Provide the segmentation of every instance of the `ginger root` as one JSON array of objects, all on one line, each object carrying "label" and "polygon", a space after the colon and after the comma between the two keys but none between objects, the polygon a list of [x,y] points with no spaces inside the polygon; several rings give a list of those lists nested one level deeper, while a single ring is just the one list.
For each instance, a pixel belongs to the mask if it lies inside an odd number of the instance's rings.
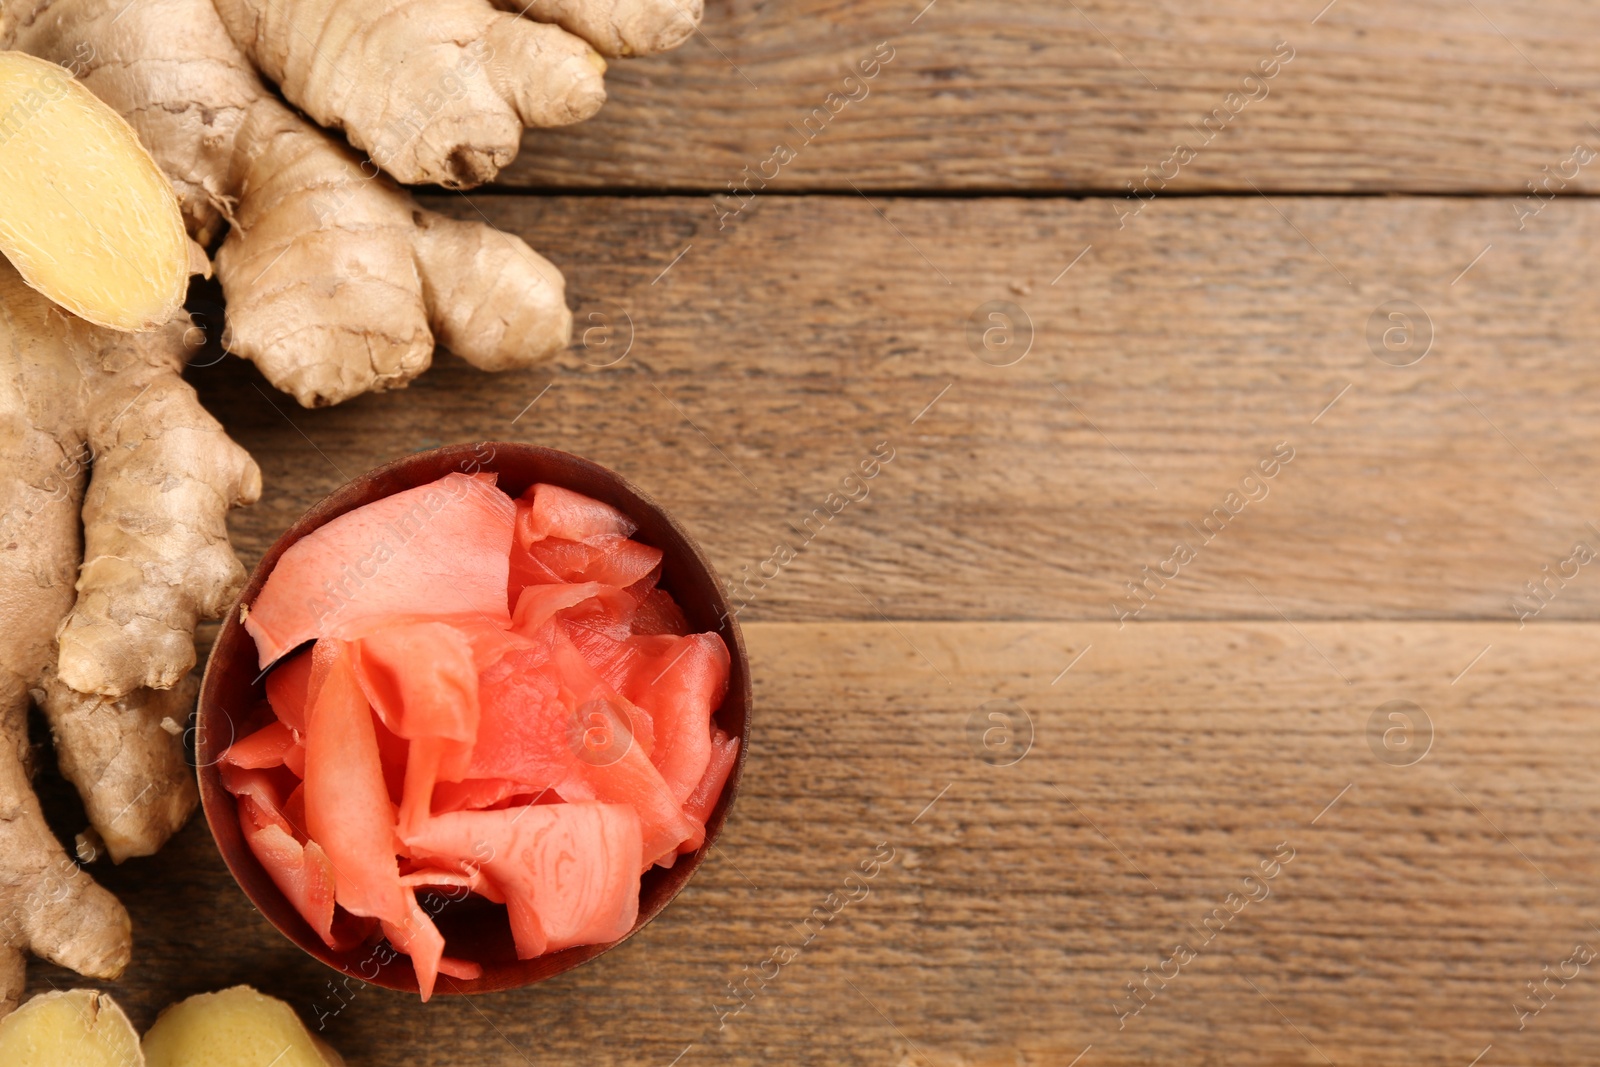
[{"label": "ginger root", "polygon": [[213,993],[194,996],[167,1007],[144,1037],[143,1050],[147,1067],[259,1067],[269,1063],[276,1067],[343,1067],[343,1061],[334,1050],[310,1034],[289,1005],[244,985]]},{"label": "ginger root", "polygon": [[[41,704],[53,728],[61,768],[82,794],[92,822],[116,859],[153,852],[185,820],[198,798],[181,737],[192,690],[151,691],[147,684],[179,682],[195,662],[190,634],[197,618],[231,602],[245,576],[226,539],[225,511],[260,495],[260,471],[204,410],[180,374],[189,350],[181,318],[154,332],[129,335],[93,326],[52,304],[0,261],[0,467],[9,477],[0,481],[0,1014],[14,1006],[23,982],[23,952],[28,950],[93,977],[116,978],[132,951],[129,919],[123,909],[68,858],[44,821],[28,783],[26,717],[30,700]],[[98,684],[105,693],[83,693],[73,681]],[[179,640],[151,640],[171,631]]]},{"label": "ginger root", "polygon": [[155,853],[187,820],[199,801],[195,778],[186,762],[181,733],[197,693],[199,681],[191,675],[169,690],[139,688],[118,699],[79,693],[48,671],[44,682],[44,709],[53,735],[61,774],[77,787],[93,830],[114,862]]},{"label": "ginger root", "polygon": [[335,1051],[308,1031],[288,1004],[243,985],[214,993],[194,996],[166,1007],[141,1042],[135,1029],[109,995],[90,990],[59,991],[38,995],[0,1022],[0,1063],[8,1067],[343,1067],[344,1061]]},{"label": "ginger root", "polygon": [[122,1011],[109,996],[89,989],[47,993],[31,998],[24,1007],[0,1021],[0,1062],[9,1067],[139,1067],[143,1062],[138,1035]]},{"label": "ginger root", "polygon": [[405,0],[214,0],[228,31],[256,67],[320,125],[344,130],[349,142],[400,181],[463,188],[489,181],[517,155],[523,127],[564,125],[591,117],[605,101],[603,55],[637,55],[674,48],[696,29],[703,0],[494,0],[431,0],[425,16]]},{"label": "ginger root", "polygon": [[185,297],[191,252],[172,187],[123,118],[77,82],[65,68],[21,52],[0,52],[0,189],[0,250],[31,285],[88,322],[123,330],[151,330],[171,320]]},{"label": "ginger root", "polygon": [[[293,113],[262,83],[225,28],[211,0],[82,0],[0,0],[0,43],[78,67],[84,84],[129,120],[177,188],[184,219],[199,242],[211,244],[227,229],[215,260],[228,305],[225,343],[307,407],[334,404],[369,391],[403,386],[428,367],[438,342],[481,368],[498,370],[541,363],[568,344],[571,324],[561,273],[520,239],[476,222],[459,222],[423,209],[374,168]],[[364,97],[385,91],[392,70],[365,80]]]}]

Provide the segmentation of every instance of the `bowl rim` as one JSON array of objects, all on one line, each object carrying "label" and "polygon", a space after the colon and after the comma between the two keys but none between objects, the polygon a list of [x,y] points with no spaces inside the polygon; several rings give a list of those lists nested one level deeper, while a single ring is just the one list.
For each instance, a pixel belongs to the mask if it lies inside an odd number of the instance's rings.
[{"label": "bowl rim", "polygon": [[[311,506],[269,545],[226,611],[208,657],[195,708],[195,770],[207,828],[236,885],[279,934],[330,968],[373,985],[404,992],[419,992],[409,959],[400,953],[370,974],[324,943],[268,876],[243,838],[236,800],[221,784],[220,754],[233,740],[235,715],[221,706],[225,659],[247,651],[252,690],[264,691],[265,669],[257,673],[256,645],[242,624],[250,604],[285,551],[315,529],[363,505],[433,481],[452,471],[499,473],[495,465],[505,453],[541,471],[533,482],[563,483],[547,474],[581,472],[628,501],[627,506],[604,499],[644,527],[644,512],[677,544],[670,551],[665,544],[661,585],[670,583],[666,563],[676,551],[679,569],[672,573],[671,584],[695,583],[710,594],[703,610],[711,613],[730,654],[730,685],[711,717],[726,729],[736,716],[740,750],[705,827],[705,839],[696,851],[679,856],[671,868],[652,867],[641,875],[642,898],[662,884],[626,935],[603,945],[578,946],[485,969],[483,977],[466,981],[440,974],[434,995],[466,995],[522,988],[556,977],[623,944],[661,914],[687,885],[719,837],[740,786],[749,749],[753,692],[744,638],[724,585],[697,540],[658,502],[618,472],[590,459],[557,449],[517,442],[484,441],[447,445],[402,456],[345,482]],[[228,743],[218,744],[221,733],[217,715],[226,717]],[[593,496],[595,486],[562,486]]]}]

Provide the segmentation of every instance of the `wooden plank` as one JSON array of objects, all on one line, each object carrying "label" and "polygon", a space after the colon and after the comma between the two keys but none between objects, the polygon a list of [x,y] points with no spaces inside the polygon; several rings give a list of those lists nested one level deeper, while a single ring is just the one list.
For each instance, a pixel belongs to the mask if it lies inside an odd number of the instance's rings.
[{"label": "wooden plank", "polygon": [[[1172,181],[1170,191],[1252,190],[1527,193],[1525,185],[1561,168],[1578,142],[1600,150],[1592,121],[1597,87],[1590,46],[1600,35],[1600,10],[1579,0],[1533,5],[1445,0],[1272,0],[1220,0],[1200,8],[1173,0],[1066,3],[1044,0],[803,0],[787,3],[709,3],[702,31],[675,54],[613,64],[607,79],[611,100],[596,119],[574,128],[528,133],[520,159],[502,177],[507,184],[562,188],[674,188],[720,194],[765,169],[769,193],[824,189],[1107,190],[1119,195],[1149,167]],[[1595,190],[1594,167],[1566,166],[1571,189]],[[888,65],[870,66],[880,44],[893,51]],[[1166,164],[1180,143],[1196,157]],[[1263,61],[1273,78],[1245,82]]]},{"label": "wooden plank", "polygon": [[[1589,887],[1600,875],[1595,686],[1581,670],[1600,636],[1596,624],[1551,624],[1505,642],[1485,623],[1352,622],[1159,623],[1117,630],[1113,623],[831,623],[750,625],[757,707],[750,773],[721,848],[667,913],[627,947],[545,986],[516,993],[425,1005],[371,988],[334,997],[326,971],[275,935],[230,884],[201,825],[192,826],[159,858],[100,872],[134,912],[139,956],[117,991],[141,1026],[172,997],[243,981],[286,997],[356,1064],[580,1063],[752,1062],[1066,1064],[1092,1043],[1086,1062],[1407,1063],[1463,1066],[1492,1042],[1494,1063],[1592,1062],[1600,1053],[1593,965],[1583,968],[1519,1031],[1514,1005],[1547,963],[1555,971],[1579,942],[1600,951]],[[970,745],[972,720],[993,700],[1012,700],[1031,720],[1034,741],[980,761]],[[1369,728],[1374,710],[1394,699],[1412,700],[1433,736],[1424,757]],[[1121,1028],[1115,1005],[1182,942],[1198,953]],[[718,1030],[728,983],[758,972],[780,944],[800,951]],[[838,908],[805,947],[800,924],[836,890],[859,898]],[[883,842],[895,856],[872,880],[845,882]],[[1290,849],[1294,858],[1248,888],[1243,877]],[[34,989],[70,983],[67,973],[35,965]],[[1491,639],[1495,648],[1454,685],[1451,678]],[[1229,905],[1230,891],[1259,898]]]},{"label": "wooden plank", "polygon": [[[800,544],[807,518],[885,440],[897,457],[764,589],[754,584],[748,619],[1009,618],[1109,620],[1137,605],[1125,585],[1172,561],[1175,541],[1190,543],[1198,556],[1151,596],[1139,618],[1487,618],[1519,632],[1513,598],[1564,565],[1575,577],[1551,585],[1534,620],[1596,617],[1600,588],[1590,568],[1567,563],[1578,540],[1599,549],[1591,494],[1600,445],[1600,369],[1588,253],[1600,237],[1600,204],[1559,201],[1521,232],[1502,204],[1476,200],[1197,198],[1155,202],[1120,231],[1092,202],[812,198],[764,201],[734,232],[719,235],[693,199],[488,197],[436,201],[464,218],[476,211],[525,237],[563,266],[587,337],[549,371],[483,376],[447,357],[409,390],[322,411],[299,411],[233,359],[191,372],[208,404],[265,468],[267,495],[232,527],[248,559],[324,492],[375,464],[446,440],[517,439],[566,448],[617,467],[686,520],[730,579],[756,574],[779,542]],[[1033,349],[1011,367],[981,361],[968,331],[991,301],[1008,301],[1032,320]],[[1393,300],[1415,300],[1432,327],[1431,351],[1413,366],[1394,367],[1423,346],[1389,356],[1380,339]],[[1204,522],[1282,442],[1295,456],[1219,534]]]}]

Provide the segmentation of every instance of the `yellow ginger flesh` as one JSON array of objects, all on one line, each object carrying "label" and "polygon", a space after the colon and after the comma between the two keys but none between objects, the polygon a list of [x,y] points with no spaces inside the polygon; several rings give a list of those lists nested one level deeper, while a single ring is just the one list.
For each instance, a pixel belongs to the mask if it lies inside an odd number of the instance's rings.
[{"label": "yellow ginger flesh", "polygon": [[126,121],[74,79],[65,68],[20,52],[0,52],[0,190],[0,249],[30,286],[88,322],[119,330],[151,330],[171,320],[185,298],[191,251],[174,190]]},{"label": "yellow ginger flesh", "polygon": [[309,1033],[291,1008],[282,1001],[264,995],[245,985],[214,993],[194,996],[168,1007],[144,1037],[143,1049],[148,1067],[259,1067],[270,1063],[274,1067],[341,1067],[343,1060]]},{"label": "yellow ginger flesh", "polygon": [[88,989],[40,994],[0,1022],[0,1062],[9,1067],[136,1067],[143,1062],[138,1037],[127,1018],[108,996]]}]

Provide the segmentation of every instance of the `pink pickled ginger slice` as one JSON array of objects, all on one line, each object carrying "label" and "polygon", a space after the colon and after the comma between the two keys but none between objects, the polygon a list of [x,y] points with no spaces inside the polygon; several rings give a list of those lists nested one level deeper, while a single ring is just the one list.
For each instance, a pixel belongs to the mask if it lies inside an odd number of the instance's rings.
[{"label": "pink pickled ginger slice", "polygon": [[414,853],[458,861],[483,855],[482,870],[505,895],[518,957],[523,959],[577,945],[610,943],[628,933],[638,914],[641,841],[638,816],[630,806],[595,803],[564,803],[482,812],[457,812],[431,817],[422,831],[407,838]]},{"label": "pink pickled ginger slice", "polygon": [[712,753],[711,718],[725,696],[730,670],[730,658],[724,641],[713,632],[682,637],[657,655],[655,663],[635,674],[629,695],[652,717],[655,744],[650,757],[679,804],[686,802],[706,771]]},{"label": "pink pickled ginger slice", "polygon": [[507,588],[516,509],[513,501],[487,479],[454,472],[434,482],[369,503],[316,529],[284,552],[243,621],[256,643],[262,668],[309,639],[343,632],[345,627],[376,615],[415,615],[420,604],[436,614],[477,613],[500,622],[508,620]]},{"label": "pink pickled ginger slice", "polygon": [[323,848],[335,872],[336,901],[354,914],[395,923],[406,921],[408,910],[399,881],[394,832],[396,816],[386,785],[373,714],[359,686],[347,652],[335,642],[335,656],[310,708],[306,746],[305,804],[308,835]]},{"label": "pink pickled ginger slice", "polygon": [[426,910],[419,905],[412,887],[403,888],[409,912],[406,919],[398,923],[380,922],[381,929],[394,947],[410,957],[417,978],[421,1000],[425,1003],[430,999],[439,973],[465,979],[476,979],[482,975],[482,966],[470,961],[452,959],[443,955],[445,941]]},{"label": "pink pickled ginger slice", "polygon": [[314,841],[301,842],[276,825],[248,829],[245,836],[250,848],[276,885],[299,913],[326,944],[337,948],[338,942],[333,931],[335,896],[335,877],[333,869],[321,847]]},{"label": "pink pickled ginger slice", "polygon": [[631,536],[637,528],[635,523],[617,509],[585,495],[556,485],[540,483],[530,487],[522,496],[522,500],[532,502],[522,515],[519,542],[524,546],[549,537],[594,544]]},{"label": "pink pickled ginger slice", "polygon": [[479,718],[478,676],[472,643],[459,629],[442,622],[408,622],[375,631],[349,643],[356,676],[368,701],[388,729],[408,742],[400,816],[401,828],[414,828],[428,813],[435,785],[440,779],[454,781],[465,777]]}]

